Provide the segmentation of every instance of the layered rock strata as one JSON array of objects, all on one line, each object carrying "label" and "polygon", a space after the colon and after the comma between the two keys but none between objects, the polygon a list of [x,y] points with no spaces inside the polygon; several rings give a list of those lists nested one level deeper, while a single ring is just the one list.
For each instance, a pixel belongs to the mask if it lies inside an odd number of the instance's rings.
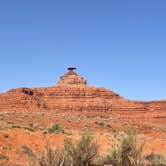
[{"label": "layered rock strata", "polygon": [[76,74],[70,67],[70,70],[62,76],[56,85],[51,87],[43,88],[24,88],[14,89],[0,95],[0,112],[21,111],[72,111],[95,112],[104,112],[122,119],[142,120],[148,117],[156,121],[160,121],[166,118],[166,101],[142,102],[129,100],[124,98],[113,92],[104,88],[98,88],[88,85],[86,80],[81,76]]}]

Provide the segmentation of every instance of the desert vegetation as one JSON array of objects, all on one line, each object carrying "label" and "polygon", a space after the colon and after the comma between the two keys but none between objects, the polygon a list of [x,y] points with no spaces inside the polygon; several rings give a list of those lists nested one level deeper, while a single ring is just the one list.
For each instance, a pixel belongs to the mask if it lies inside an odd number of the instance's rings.
[{"label": "desert vegetation", "polygon": [[51,133],[49,134],[54,133],[58,133],[56,134],[61,133],[65,133],[63,125],[62,125],[58,123],[53,123],[51,127],[47,129],[48,133]]},{"label": "desert vegetation", "polygon": [[32,151],[29,147],[25,146],[22,147],[23,152],[28,156],[29,165],[32,166],[166,166],[166,162],[165,158],[161,155],[152,153],[144,155],[143,151],[144,147],[144,143],[137,143],[137,133],[135,129],[133,129],[125,132],[120,132],[115,134],[112,146],[108,147],[108,151],[103,155],[99,154],[99,147],[98,143],[94,140],[93,136],[88,133],[82,135],[80,139],[73,143],[73,141],[69,139],[65,139],[63,147],[57,147],[56,149],[52,149],[50,145],[47,144],[44,152],[40,154]]}]

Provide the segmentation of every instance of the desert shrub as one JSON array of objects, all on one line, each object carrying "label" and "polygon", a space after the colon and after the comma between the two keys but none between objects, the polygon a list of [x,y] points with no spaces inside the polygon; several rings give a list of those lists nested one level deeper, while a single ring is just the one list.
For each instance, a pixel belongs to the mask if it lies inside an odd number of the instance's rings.
[{"label": "desert shrub", "polygon": [[97,144],[93,142],[93,137],[89,135],[82,135],[82,136],[74,145],[69,138],[64,141],[64,147],[62,148],[57,148],[54,150],[50,147],[48,143],[47,144],[44,152],[40,154],[39,153],[35,153],[28,147],[26,145],[22,146],[22,149],[25,154],[28,155],[29,161],[29,165],[32,166],[93,166],[93,161],[96,156],[98,152],[98,148]]},{"label": "desert shrub", "polygon": [[95,124],[100,126],[104,126],[105,125],[104,122],[100,122],[96,121]]},{"label": "desert shrub", "polygon": [[112,129],[112,126],[109,124],[107,124],[106,127]]},{"label": "desert shrub", "polygon": [[53,123],[53,125],[49,128],[47,130],[49,134],[54,133],[65,133],[64,128],[61,124],[57,123]]},{"label": "desert shrub", "polygon": [[21,148],[23,153],[27,155],[28,156],[28,160],[29,166],[40,166],[38,162],[38,154],[34,153],[34,152],[30,147],[26,145],[22,145]]},{"label": "desert shrub", "polygon": [[115,132],[117,131],[109,124],[107,124],[106,127],[112,131]]},{"label": "desert shrub", "polygon": [[12,128],[24,129],[32,132],[36,131],[30,126],[27,126],[15,124],[11,124],[10,123],[9,128],[14,129]]},{"label": "desert shrub", "polygon": [[142,155],[142,151],[143,151],[144,144],[139,145],[141,146],[136,146],[136,131],[137,130],[133,129],[126,132],[115,134],[114,141],[114,143],[108,154],[105,158],[105,163],[110,164],[111,164],[114,166],[143,166],[144,164],[144,159]]},{"label": "desert shrub", "polygon": [[65,157],[65,153],[63,149],[61,148],[56,148],[54,151],[49,145],[48,143],[45,148],[45,151],[40,154],[41,153],[36,153],[29,148],[28,146],[24,145],[21,147],[23,152],[28,156],[28,160],[29,166],[68,166]]},{"label": "desert shrub", "polygon": [[31,148],[26,145],[22,145],[21,148],[23,153],[29,155],[29,156],[33,155],[33,152]]},{"label": "desert shrub", "polygon": [[77,141],[74,145],[70,143],[72,142],[68,140],[65,141],[65,147],[67,154],[68,161],[70,161],[71,165],[72,166],[89,166],[93,165],[93,162],[98,153],[98,146],[94,141],[93,143],[93,138],[92,136],[88,134],[83,134],[85,135],[82,135],[81,139]]},{"label": "desert shrub", "polygon": [[146,160],[150,162],[152,166],[166,166],[166,159],[161,155],[152,153],[146,156]]},{"label": "desert shrub", "polygon": [[48,147],[47,145],[46,150],[41,156],[39,156],[37,160],[38,160],[39,166],[67,166],[67,163],[65,153],[63,149],[59,148],[56,148],[54,151],[52,148],[51,149],[49,145]]},{"label": "desert shrub", "polygon": [[9,157],[4,154],[1,154],[0,152],[0,161],[5,160],[9,160]]}]

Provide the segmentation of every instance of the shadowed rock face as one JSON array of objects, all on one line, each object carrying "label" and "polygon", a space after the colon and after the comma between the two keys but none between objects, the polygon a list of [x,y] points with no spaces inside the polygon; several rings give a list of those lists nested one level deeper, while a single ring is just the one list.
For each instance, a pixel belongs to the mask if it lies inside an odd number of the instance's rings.
[{"label": "shadowed rock face", "polygon": [[106,112],[112,115],[122,119],[128,120],[128,118],[134,121],[140,119],[151,118],[156,121],[160,121],[161,120],[166,119],[166,101],[142,102],[129,100],[124,98],[113,92],[104,88],[98,88],[91,86],[89,86],[84,78],[76,73],[72,70],[70,70],[62,76],[56,85],[52,87],[42,88],[24,88],[14,89],[0,95],[0,111],[6,111],[4,112],[13,111],[75,111],[98,112]]}]

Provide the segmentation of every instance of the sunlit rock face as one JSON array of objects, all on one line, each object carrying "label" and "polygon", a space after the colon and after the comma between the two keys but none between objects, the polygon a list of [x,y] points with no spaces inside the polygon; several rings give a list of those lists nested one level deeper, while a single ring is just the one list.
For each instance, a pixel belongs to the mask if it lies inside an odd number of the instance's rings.
[{"label": "sunlit rock face", "polygon": [[69,70],[68,72],[63,75],[65,76],[62,76],[56,85],[60,86],[64,86],[67,85],[65,86],[70,85],[86,85],[87,83],[85,79],[81,76],[77,74],[77,73],[72,70]]},{"label": "sunlit rock face", "polygon": [[111,115],[127,121],[129,120],[136,121],[141,120],[145,120],[143,119],[149,120],[153,119],[156,122],[158,122],[166,120],[166,101],[142,102],[130,100],[124,98],[115,93],[114,92],[104,88],[99,88],[92,86],[88,85],[85,79],[81,76],[76,73],[74,67],[69,67],[67,72],[63,75],[55,85],[51,87],[35,88],[23,88],[13,89],[7,92],[0,95],[0,112],[7,112],[14,111],[18,112],[27,111],[73,111],[96,112],[107,113]]}]

